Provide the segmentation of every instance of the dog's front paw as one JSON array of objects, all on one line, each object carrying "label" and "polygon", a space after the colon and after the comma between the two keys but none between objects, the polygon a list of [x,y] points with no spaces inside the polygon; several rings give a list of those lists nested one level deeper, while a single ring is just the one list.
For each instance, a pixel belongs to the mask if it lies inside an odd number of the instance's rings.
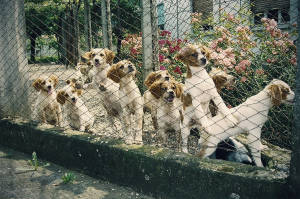
[{"label": "dog's front paw", "polygon": [[182,147],[182,152],[185,153],[189,153],[187,147]]}]

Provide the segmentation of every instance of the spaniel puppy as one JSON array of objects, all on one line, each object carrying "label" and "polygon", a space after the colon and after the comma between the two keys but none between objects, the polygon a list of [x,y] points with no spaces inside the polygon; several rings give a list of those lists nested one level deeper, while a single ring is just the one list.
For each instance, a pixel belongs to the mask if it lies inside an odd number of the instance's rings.
[{"label": "spaniel puppy", "polygon": [[92,79],[94,75],[95,74],[93,64],[92,66],[91,62],[83,63],[84,62],[79,62],[75,68],[76,72],[75,73],[75,79],[82,84],[82,85],[87,84],[92,82]]},{"label": "spaniel puppy", "polygon": [[[235,81],[235,77],[226,73],[225,71],[219,68],[217,68],[213,67],[209,73],[209,75],[213,80],[215,84],[217,90],[219,94],[221,93],[221,89],[228,86],[233,86]],[[218,108],[212,100],[210,100],[209,105],[209,110],[208,117],[217,115],[218,109]]]},{"label": "spaniel puppy", "polygon": [[58,103],[56,99],[57,95],[55,89],[58,83],[58,78],[54,75],[49,76],[51,77],[42,76],[35,80],[32,85],[38,92],[37,99],[34,107],[34,111],[33,115],[34,119],[36,119],[40,122],[44,123],[48,123],[54,125],[62,126],[62,113],[60,104]]},{"label": "spaniel puppy", "polygon": [[[157,109],[158,127],[158,132],[160,136],[161,136],[163,140],[163,144],[166,144],[167,138],[166,131],[170,129],[175,131],[176,137],[180,137],[180,124],[182,116],[181,113],[181,101],[180,99],[183,91],[183,87],[178,82],[174,81],[156,81],[150,86],[149,90],[153,96],[157,99],[158,103],[157,105],[159,108]],[[178,142],[178,147],[180,144],[180,139]]]},{"label": "spaniel puppy", "polygon": [[134,80],[135,75],[137,71],[134,65],[130,61],[126,60],[123,60],[113,65],[110,68],[107,73],[107,77],[119,84],[119,97],[122,109],[123,109],[123,117],[126,123],[127,135],[125,140],[128,145],[134,143],[138,144],[142,144],[143,119],[143,99],[139,90],[139,89]]},{"label": "spaniel puppy", "polygon": [[235,136],[244,132],[248,132],[247,139],[251,154],[254,161],[255,165],[263,167],[261,159],[261,147],[262,145],[260,140],[261,136],[261,129],[266,121],[268,120],[268,113],[270,109],[274,106],[278,106],[282,103],[288,104],[292,104],[295,96],[294,92],[290,89],[289,85],[284,82],[280,80],[274,79],[260,92],[258,94],[248,98],[245,102],[236,107],[230,109],[231,112],[238,121],[237,125],[233,127],[228,124],[227,118],[221,115],[218,115],[212,118],[210,122],[213,126],[209,131],[206,139],[201,138],[200,142],[202,147],[201,146],[200,156],[207,157],[211,155],[216,149],[217,144],[231,136]]},{"label": "spaniel puppy", "polygon": [[68,113],[70,126],[74,129],[84,132],[91,132],[92,134],[91,127],[93,126],[94,122],[94,117],[89,111],[82,100],[81,101],[80,97],[82,93],[82,90],[80,85],[76,84],[76,80],[68,80],[66,82],[67,84],[64,88],[59,91],[57,95],[57,100],[60,104],[65,105]]},{"label": "spaniel puppy", "polygon": [[[156,130],[158,130],[157,117],[157,110],[159,101],[154,95],[153,96],[149,90],[146,90],[144,93],[143,97],[144,99],[144,107],[150,111],[154,128]],[[154,82],[158,81],[162,82],[167,81],[175,81],[171,75],[169,74],[167,70],[158,70],[160,71],[155,71],[150,73],[146,78],[144,83],[148,89],[149,89]]]},{"label": "spaniel puppy", "polygon": [[120,100],[119,93],[119,84],[113,81],[107,77],[107,73],[112,63],[115,56],[114,52],[108,49],[98,48],[90,50],[87,56],[89,60],[93,65],[94,75],[90,84],[85,84],[82,88],[92,88],[97,89],[100,95],[100,100],[107,113],[107,117],[112,127],[115,127],[114,118],[117,118],[121,123],[123,132],[126,132],[126,125],[122,117],[122,111],[123,111]]},{"label": "spaniel puppy", "polygon": [[209,110],[209,103],[211,99],[214,102],[218,108],[219,112],[228,118],[229,123],[230,121],[230,126],[234,126],[237,122],[236,118],[233,117],[232,114],[223,101],[219,94],[217,90],[214,82],[207,72],[205,68],[208,62],[209,54],[210,53],[208,48],[204,46],[200,45],[189,45],[182,49],[178,53],[175,58],[183,62],[187,67],[187,76],[185,81],[184,92],[182,96],[183,108],[183,116],[184,114],[182,135],[183,145],[182,151],[188,153],[187,146],[187,142],[190,131],[193,127],[199,128],[203,128],[206,132],[210,128],[208,124],[207,117],[210,115]]}]

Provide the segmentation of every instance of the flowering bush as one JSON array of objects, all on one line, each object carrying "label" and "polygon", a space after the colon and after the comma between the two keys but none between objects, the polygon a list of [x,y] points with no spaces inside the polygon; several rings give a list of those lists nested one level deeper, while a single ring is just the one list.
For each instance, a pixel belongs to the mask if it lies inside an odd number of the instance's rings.
[{"label": "flowering bush", "polygon": [[[171,39],[171,32],[163,30],[159,32],[158,48],[158,66],[160,70],[167,70],[179,81],[181,81],[186,70],[182,63],[175,60],[174,59],[175,54],[186,44],[186,39],[185,41],[178,39]],[[128,59],[136,65],[141,74],[143,74],[142,67],[142,38],[140,34],[125,34],[125,39],[121,41],[121,47],[122,45],[120,59]],[[138,79],[138,85],[141,91],[143,91],[143,76],[139,74]]]},{"label": "flowering bush", "polygon": [[[243,10],[235,15],[224,12],[217,21],[210,17],[203,19],[201,14],[197,13],[193,13],[191,22],[193,30],[193,34],[189,35],[190,39],[208,46],[211,50],[210,64],[208,68],[212,66],[222,68],[229,73],[235,76],[237,80],[235,87],[230,89],[224,90],[222,98],[228,103],[228,106],[236,106],[244,101],[249,97],[259,92],[271,80],[275,78],[286,81],[293,89],[295,84],[296,60],[296,47],[290,37],[292,35],[297,33],[293,32],[289,33],[280,31],[275,20],[262,18],[262,27],[255,31],[251,27],[255,27],[250,22],[251,11]],[[269,133],[262,134],[272,141],[282,146],[289,147],[291,143],[290,135],[292,123],[287,121],[292,121],[292,112],[291,107],[285,107],[286,110],[279,112],[276,108],[271,112],[272,118],[265,126],[264,130]],[[276,120],[285,121],[285,124],[276,122]]]}]

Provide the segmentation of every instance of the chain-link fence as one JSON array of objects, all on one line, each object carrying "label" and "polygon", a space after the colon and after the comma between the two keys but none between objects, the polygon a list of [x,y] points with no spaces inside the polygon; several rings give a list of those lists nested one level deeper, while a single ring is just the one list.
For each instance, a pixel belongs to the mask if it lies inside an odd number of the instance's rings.
[{"label": "chain-link fence", "polygon": [[277,169],[288,175],[293,138],[293,91],[295,87],[296,61],[297,21],[298,13],[296,0],[261,1],[257,0],[201,0],[197,1],[171,0],[146,0],[142,1],[126,0],[29,0],[12,2],[3,0],[2,4],[7,7],[1,14],[1,74],[1,117],[19,116],[36,121],[41,125],[54,125],[62,127],[69,133],[83,132],[123,139],[127,143],[158,145],[201,156],[228,160]]}]

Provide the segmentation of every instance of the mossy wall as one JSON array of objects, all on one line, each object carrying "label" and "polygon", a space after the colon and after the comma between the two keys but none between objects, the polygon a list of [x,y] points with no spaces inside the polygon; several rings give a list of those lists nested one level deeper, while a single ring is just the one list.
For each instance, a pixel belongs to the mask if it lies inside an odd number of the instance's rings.
[{"label": "mossy wall", "polygon": [[286,198],[286,180],[276,176],[276,172],[262,168],[235,163],[217,160],[200,160],[199,158],[165,149],[148,146],[126,145],[120,140],[116,140],[96,137],[88,134],[77,132],[65,132],[61,130],[53,128],[44,128],[25,121],[6,119],[0,121],[0,144],[11,148],[31,154],[35,150],[39,158],[45,159],[72,169],[80,170],[92,176],[102,178],[121,185],[126,185],[132,187],[137,190],[162,198],[171,198],[186,199],[190,198],[219,199],[239,198],[244,199],[261,198],[265,199],[270,198]]}]

